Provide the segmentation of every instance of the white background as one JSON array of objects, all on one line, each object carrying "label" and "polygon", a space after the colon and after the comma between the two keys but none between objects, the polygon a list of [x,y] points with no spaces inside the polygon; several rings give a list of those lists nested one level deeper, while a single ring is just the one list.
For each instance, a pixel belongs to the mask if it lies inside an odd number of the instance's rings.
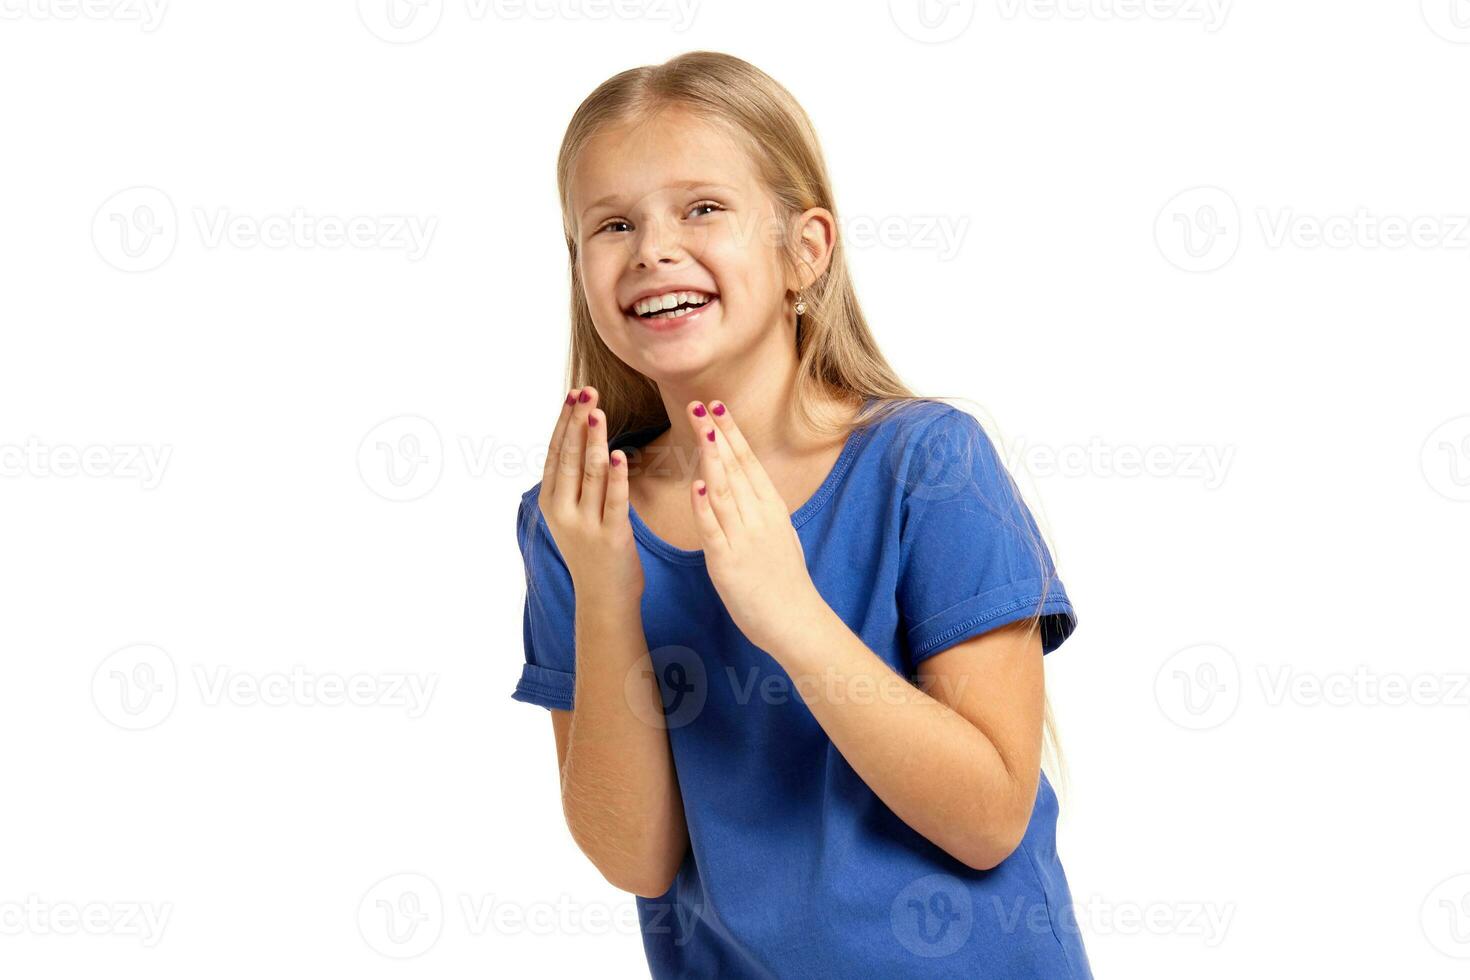
[{"label": "white background", "polygon": [[[580,99],[612,73],[702,47],[745,56],[789,87],[815,120],[830,164],[860,296],[885,352],[912,388],[979,404],[1047,531],[1081,625],[1046,665],[1070,775],[1059,848],[1097,977],[1463,976],[1470,956],[1470,798],[1459,762],[1470,715],[1463,613],[1470,548],[1470,404],[1467,326],[1470,3],[1070,0],[913,4],[639,3],[610,14],[544,3],[529,10],[433,0],[396,31],[379,3],[130,3],[1,2],[0,583],[5,674],[0,701],[8,790],[0,810],[0,971],[9,976],[350,975],[360,977],[647,975],[629,896],[609,888],[563,827],[548,713],[508,698],[520,670],[524,580],[513,527],[564,391],[566,272],[553,169],[562,130]],[[389,937],[378,901],[420,896],[421,929]],[[359,244],[332,244],[331,223],[361,218]],[[366,685],[347,703],[331,703],[331,684]],[[396,226],[426,230],[416,249]]]}]

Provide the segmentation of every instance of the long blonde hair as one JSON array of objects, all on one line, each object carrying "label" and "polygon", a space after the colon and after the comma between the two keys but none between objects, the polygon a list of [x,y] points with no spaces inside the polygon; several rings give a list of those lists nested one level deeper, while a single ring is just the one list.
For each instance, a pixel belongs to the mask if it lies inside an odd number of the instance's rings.
[{"label": "long blonde hair", "polygon": [[[789,228],[804,211],[817,206],[838,214],[825,161],[813,125],[802,107],[782,85],[748,62],[721,52],[691,51],[660,64],[626,69],[603,82],[581,103],[569,123],[557,159],[557,180],[570,266],[571,343],[564,388],[589,384],[599,391],[599,406],[606,416],[608,437],[669,421],[656,384],[618,359],[601,340],[594,325],[581,278],[576,218],[571,199],[572,172],[587,143],[605,130],[644,120],[666,109],[681,108],[724,130],[746,149],[776,210],[778,220]],[[940,402],[940,396],[918,397],[899,378],[883,356],[863,315],[847,266],[844,239],[838,235],[826,271],[800,293],[806,312],[797,318],[797,369],[791,408],[802,425],[816,434],[834,435],[844,424],[820,410],[827,401],[872,397],[875,401],[851,423],[854,428],[871,424],[913,401]],[[1049,698],[1044,701],[1044,754],[1049,747],[1065,782],[1065,768]],[[1033,550],[1042,568],[1043,595],[1030,622],[1030,633],[1038,631],[1049,582],[1041,540],[1033,540]],[[804,261],[791,236],[783,235],[783,259],[791,270]]]}]

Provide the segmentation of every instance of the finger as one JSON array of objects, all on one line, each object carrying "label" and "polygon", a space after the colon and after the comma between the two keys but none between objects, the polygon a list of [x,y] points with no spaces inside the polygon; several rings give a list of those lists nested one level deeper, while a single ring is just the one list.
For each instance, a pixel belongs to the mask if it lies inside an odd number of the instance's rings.
[{"label": "finger", "polygon": [[596,408],[587,413],[586,422],[587,429],[580,506],[591,517],[600,522],[603,516],[603,507],[606,494],[607,474],[609,461],[605,414]]},{"label": "finger", "polygon": [[731,536],[744,525],[744,521],[730,479],[719,454],[717,429],[705,422],[696,428],[700,445],[700,473],[708,488],[706,496],[727,537]]},{"label": "finger", "polygon": [[712,507],[706,481],[697,479],[691,483],[691,500],[697,528],[705,551],[721,549],[729,544],[719,520]]},{"label": "finger", "polygon": [[587,426],[586,417],[596,403],[593,389],[585,387],[580,390],[562,440],[558,473],[558,499],[562,506],[573,507],[579,502],[583,473]]},{"label": "finger", "polygon": [[728,406],[721,401],[712,401],[710,405],[710,413],[727,445],[734,465],[727,461],[727,466],[733,474],[736,470],[745,478],[753,496],[762,501],[779,498],[779,494],[734,420]]},{"label": "finger", "polygon": [[[756,498],[748,480],[741,471],[729,449],[728,443],[718,429],[704,420],[706,430],[701,445],[702,459],[711,459],[717,462],[723,475],[723,489],[711,479],[712,490],[721,496],[728,495],[740,517],[742,524],[754,524],[759,518],[760,501]],[[696,403],[695,413],[704,412],[704,405]],[[719,500],[717,496],[715,503],[718,512]]]},{"label": "finger", "polygon": [[610,452],[605,504],[603,514],[604,524],[609,525],[629,522],[629,480],[626,453],[621,449]]},{"label": "finger", "polygon": [[566,396],[549,440],[543,470],[540,499],[549,499],[554,493],[559,466],[561,442],[576,402],[576,390],[574,389]]}]

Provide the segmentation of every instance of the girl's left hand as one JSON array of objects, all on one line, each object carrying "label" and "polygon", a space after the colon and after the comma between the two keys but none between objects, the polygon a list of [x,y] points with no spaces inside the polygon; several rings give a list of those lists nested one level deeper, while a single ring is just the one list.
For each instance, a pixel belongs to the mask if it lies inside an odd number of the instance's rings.
[{"label": "girl's left hand", "polygon": [[714,400],[707,409],[697,401],[685,409],[700,442],[700,478],[691,482],[691,502],[701,537],[708,573],[734,622],[752,643],[770,653],[822,600],[810,576],[801,543],[787,506],[745,440],[726,405]]}]

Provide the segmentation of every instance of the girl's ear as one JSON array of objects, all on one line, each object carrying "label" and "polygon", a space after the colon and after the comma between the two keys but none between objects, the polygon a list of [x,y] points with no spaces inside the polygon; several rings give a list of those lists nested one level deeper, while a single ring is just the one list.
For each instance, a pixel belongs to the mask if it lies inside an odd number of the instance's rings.
[{"label": "girl's ear", "polygon": [[835,247],[837,230],[834,216],[826,208],[810,208],[797,217],[794,229],[795,249],[800,259],[802,268],[792,289],[798,292],[810,286],[824,275],[830,264],[832,253]]}]

